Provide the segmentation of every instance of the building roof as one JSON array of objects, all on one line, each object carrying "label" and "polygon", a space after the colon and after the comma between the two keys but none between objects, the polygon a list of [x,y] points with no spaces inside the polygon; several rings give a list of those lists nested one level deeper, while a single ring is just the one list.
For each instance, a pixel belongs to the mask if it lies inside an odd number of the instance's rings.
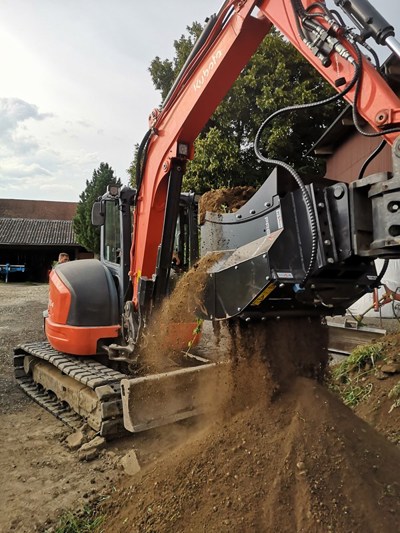
[{"label": "building roof", "polygon": [[7,218],[37,219],[44,220],[60,220],[71,221],[76,214],[77,204],[76,202],[65,202],[45,201],[27,200],[5,199],[0,199],[0,217]]},{"label": "building roof", "polygon": [[64,245],[79,246],[76,239],[73,229],[72,220],[52,220],[40,219],[36,220],[25,218],[8,218],[0,217],[0,245]]}]

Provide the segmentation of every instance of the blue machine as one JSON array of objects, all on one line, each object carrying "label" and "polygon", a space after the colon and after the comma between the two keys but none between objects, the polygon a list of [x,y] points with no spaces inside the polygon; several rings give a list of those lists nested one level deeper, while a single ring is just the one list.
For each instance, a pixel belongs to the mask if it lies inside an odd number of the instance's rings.
[{"label": "blue machine", "polygon": [[0,274],[6,275],[5,276],[5,281],[7,284],[8,280],[8,276],[10,272],[25,272],[25,265],[11,265],[7,263],[8,264],[0,264]]}]

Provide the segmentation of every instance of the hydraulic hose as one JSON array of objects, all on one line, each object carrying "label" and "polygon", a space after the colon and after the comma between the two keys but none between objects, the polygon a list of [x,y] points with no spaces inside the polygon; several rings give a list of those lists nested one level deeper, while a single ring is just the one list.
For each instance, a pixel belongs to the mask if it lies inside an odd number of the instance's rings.
[{"label": "hydraulic hose", "polygon": [[303,182],[297,172],[289,165],[282,161],[269,158],[263,155],[259,147],[261,135],[268,123],[281,114],[289,112],[322,106],[335,101],[342,97],[349,92],[356,83],[360,74],[360,68],[358,64],[354,64],[355,68],[355,72],[353,77],[348,86],[341,92],[332,96],[317,102],[313,102],[305,104],[300,104],[293,106],[289,106],[276,111],[269,116],[262,124],[257,132],[254,143],[254,150],[257,157],[262,161],[268,164],[280,166],[286,169],[293,177],[301,190],[308,213],[311,228],[312,238],[311,253],[309,263],[304,278],[299,286],[304,286],[309,278],[314,267],[317,255],[318,245],[318,235],[315,212],[307,190]]},{"label": "hydraulic hose", "polygon": [[360,178],[361,180],[364,175],[365,171],[368,166],[372,161],[382,150],[385,146],[387,141],[383,140],[382,140],[380,144],[378,146],[369,156],[364,162],[361,168],[358,177],[358,181]]},{"label": "hydraulic hose", "polygon": [[138,197],[142,181],[143,171],[145,164],[147,154],[148,142],[152,132],[150,128],[146,133],[142,140],[138,150],[135,170],[137,193],[137,197]]}]

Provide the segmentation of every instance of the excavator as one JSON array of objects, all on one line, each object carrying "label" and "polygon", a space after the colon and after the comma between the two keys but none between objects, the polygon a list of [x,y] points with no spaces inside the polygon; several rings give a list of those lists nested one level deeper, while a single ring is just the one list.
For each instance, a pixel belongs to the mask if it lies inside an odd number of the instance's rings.
[{"label": "excavator", "polygon": [[[201,229],[201,255],[214,254],[216,259],[208,266],[200,314],[204,319],[234,323],[263,322],[272,332],[278,322],[298,320],[299,327],[292,335],[300,334],[305,319],[317,325],[325,316],[340,315],[356,300],[379,285],[383,274],[375,270],[375,258],[400,259],[400,101],[376,64],[368,58],[370,37],[400,58],[400,43],[396,40],[394,29],[367,0],[334,0],[338,9],[329,9],[323,0],[226,0],[216,15],[211,16],[163,104],[149,115],[149,128],[139,148],[135,188],[113,186],[93,205],[92,222],[101,228],[101,258],[69,262],[56,267],[50,274],[48,309],[44,317],[46,342],[26,342],[14,349],[15,375],[21,387],[34,399],[74,428],[83,420],[103,437],[112,438],[126,431],[137,432],[197,415],[204,408],[197,390],[214,375],[217,363],[194,355],[189,364],[169,361],[160,371],[147,371],[141,362],[150,325],[163,328],[156,311],[169,296],[178,273],[176,254],[182,271],[189,269],[199,255],[196,196],[180,191],[187,161],[194,157],[194,143],[207,121],[268,33],[274,26],[335,89],[335,95],[321,102],[280,109],[262,123],[254,141],[255,158],[274,169],[252,198],[235,213],[208,213]],[[380,138],[392,147],[393,169],[368,176],[355,176],[353,182],[304,180],[289,164],[270,158],[263,148],[262,138],[268,124],[278,115],[332,102],[343,97],[351,106],[354,125],[360,134]],[[193,336],[196,319],[174,325],[168,338],[168,350],[179,351]]]}]

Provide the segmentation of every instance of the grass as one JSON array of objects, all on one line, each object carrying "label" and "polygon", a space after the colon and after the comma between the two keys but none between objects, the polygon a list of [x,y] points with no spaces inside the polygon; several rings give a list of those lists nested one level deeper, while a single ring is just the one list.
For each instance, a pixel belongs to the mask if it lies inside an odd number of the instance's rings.
[{"label": "grass", "polygon": [[400,381],[389,391],[388,396],[390,399],[394,399],[394,402],[391,407],[389,411],[390,414],[395,408],[400,407]]},{"label": "grass", "polygon": [[334,369],[332,375],[336,386],[334,387],[339,393],[344,403],[350,407],[354,407],[367,398],[371,394],[373,387],[372,383],[365,383],[365,378],[370,374],[375,371],[376,362],[383,359],[383,343],[377,343],[359,346],[352,352],[350,356]]},{"label": "grass", "polygon": [[96,510],[88,506],[85,506],[82,510],[76,513],[69,511],[66,512],[60,517],[59,522],[55,529],[55,533],[87,533],[94,532],[102,523],[105,517],[101,516],[96,516]]},{"label": "grass", "polygon": [[377,361],[383,359],[383,345],[382,341],[377,343],[359,346],[353,350],[353,352],[340,364],[334,369],[333,376],[335,380],[341,380],[345,383],[348,378],[351,373],[358,373],[364,370],[368,371],[374,367]]}]

